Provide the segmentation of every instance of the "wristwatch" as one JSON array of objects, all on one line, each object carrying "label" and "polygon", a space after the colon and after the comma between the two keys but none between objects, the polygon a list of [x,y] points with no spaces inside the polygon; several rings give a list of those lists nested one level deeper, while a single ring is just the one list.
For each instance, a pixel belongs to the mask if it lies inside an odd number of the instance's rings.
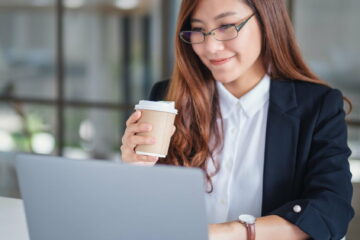
[{"label": "wristwatch", "polygon": [[240,223],[244,224],[247,230],[247,240],[255,240],[255,226],[256,218],[254,216],[245,214],[243,214],[239,216],[239,219]]}]

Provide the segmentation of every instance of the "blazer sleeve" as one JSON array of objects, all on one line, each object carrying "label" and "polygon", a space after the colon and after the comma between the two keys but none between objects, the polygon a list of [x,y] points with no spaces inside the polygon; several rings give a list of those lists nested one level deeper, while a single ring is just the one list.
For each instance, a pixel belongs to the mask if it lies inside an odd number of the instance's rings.
[{"label": "blazer sleeve", "polygon": [[[335,89],[331,89],[324,97],[318,116],[313,134],[310,152],[308,158],[303,184],[304,191],[300,199],[287,203],[279,208],[270,213],[281,216],[297,226],[316,240],[340,239],[345,236],[350,221],[354,215],[354,211],[351,205],[352,193],[351,174],[349,168],[348,158],[351,152],[347,145],[347,129],[343,107],[343,100],[341,92]],[[301,206],[301,211],[296,211],[292,208],[296,205]]]}]

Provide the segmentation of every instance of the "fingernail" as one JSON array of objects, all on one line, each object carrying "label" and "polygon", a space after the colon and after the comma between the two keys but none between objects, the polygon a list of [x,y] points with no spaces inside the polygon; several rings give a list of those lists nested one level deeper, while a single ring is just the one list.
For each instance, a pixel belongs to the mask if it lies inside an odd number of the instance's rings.
[{"label": "fingernail", "polygon": [[148,140],[148,143],[152,144],[155,143],[155,138],[152,138]]}]

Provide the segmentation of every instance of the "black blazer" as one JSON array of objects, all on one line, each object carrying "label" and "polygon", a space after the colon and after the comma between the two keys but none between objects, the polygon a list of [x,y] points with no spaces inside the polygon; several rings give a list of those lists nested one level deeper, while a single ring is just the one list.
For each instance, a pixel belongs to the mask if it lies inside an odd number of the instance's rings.
[{"label": "black blazer", "polygon": [[[341,239],[346,233],[348,225],[354,214],[351,204],[352,193],[351,174],[349,168],[348,158],[351,152],[347,145],[347,130],[343,108],[343,100],[341,91],[316,84],[300,81],[271,79],[270,96],[266,135],[262,211],[262,215],[278,215],[296,225],[315,239]],[[150,100],[162,100],[166,93],[169,82],[168,80],[155,84],[150,95]],[[298,212],[294,209],[294,205],[299,205],[301,209],[297,208]]]}]

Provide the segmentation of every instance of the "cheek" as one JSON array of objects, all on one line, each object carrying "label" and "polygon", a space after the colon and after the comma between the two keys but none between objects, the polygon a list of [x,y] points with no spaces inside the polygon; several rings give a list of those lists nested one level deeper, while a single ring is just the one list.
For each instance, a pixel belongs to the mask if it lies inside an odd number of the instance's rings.
[{"label": "cheek", "polygon": [[197,56],[201,57],[201,50],[200,46],[195,44],[196,45],[192,45],[192,48],[196,55],[199,55]]},{"label": "cheek", "polygon": [[192,46],[192,48],[194,52],[200,59],[202,63],[206,66],[207,66],[206,58],[205,54],[205,50],[204,49],[201,45],[202,44],[196,44]]},{"label": "cheek", "polygon": [[250,31],[246,32],[243,34],[239,35],[237,39],[235,39],[228,44],[228,49],[238,54],[240,58],[244,60],[246,59],[250,61],[256,60],[260,55],[261,54],[262,44],[262,37],[260,32],[256,28],[255,31]]},{"label": "cheek", "polygon": [[257,56],[260,55],[262,48],[262,35],[259,24],[257,22],[256,26],[251,29],[253,31],[249,31],[250,33],[247,39],[247,44],[249,48],[249,49],[253,54]]}]

